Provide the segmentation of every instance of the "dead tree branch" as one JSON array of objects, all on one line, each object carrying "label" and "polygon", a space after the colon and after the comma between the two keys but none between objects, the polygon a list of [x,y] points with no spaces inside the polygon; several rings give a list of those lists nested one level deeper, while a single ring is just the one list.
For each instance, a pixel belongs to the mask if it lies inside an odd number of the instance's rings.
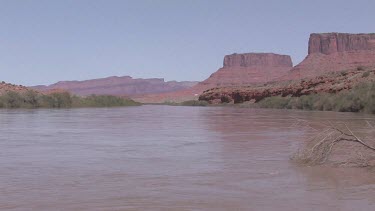
[{"label": "dead tree branch", "polygon": [[[292,159],[300,161],[307,164],[316,165],[325,163],[329,159],[330,155],[333,150],[335,145],[341,142],[353,142],[358,143],[365,147],[366,149],[370,149],[371,151],[375,151],[375,147],[367,143],[356,134],[347,124],[343,123],[335,124],[329,121],[328,122],[327,127],[321,132],[315,135],[309,142],[312,147],[304,149],[292,157]],[[369,163],[365,162],[363,153],[359,153],[361,162],[364,163]],[[367,121],[365,122],[372,128],[374,127]],[[373,157],[375,154],[370,153]],[[370,152],[368,150],[367,154]]]}]

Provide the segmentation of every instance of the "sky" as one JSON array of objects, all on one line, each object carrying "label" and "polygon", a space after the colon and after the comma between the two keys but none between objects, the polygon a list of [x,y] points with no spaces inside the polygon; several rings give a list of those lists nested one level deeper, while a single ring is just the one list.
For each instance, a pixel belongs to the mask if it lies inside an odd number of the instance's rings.
[{"label": "sky", "polygon": [[64,80],[82,80],[113,76],[131,76],[135,78],[165,78],[165,80],[189,80],[202,81],[222,66],[224,56],[232,53],[269,52],[290,55],[295,65],[302,61],[307,54],[309,33],[332,32],[365,33],[375,32],[375,0],[316,0],[312,1],[296,0],[88,0],[0,0],[0,81],[26,85],[49,84]]}]

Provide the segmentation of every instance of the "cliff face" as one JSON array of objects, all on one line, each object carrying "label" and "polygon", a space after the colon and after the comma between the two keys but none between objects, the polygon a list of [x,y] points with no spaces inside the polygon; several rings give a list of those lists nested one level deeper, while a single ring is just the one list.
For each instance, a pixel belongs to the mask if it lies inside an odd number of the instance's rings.
[{"label": "cliff face", "polygon": [[[253,100],[258,101],[266,97],[279,95],[288,96],[286,95],[298,96],[324,92],[335,93],[345,89],[349,89],[361,83],[368,81],[374,81],[375,67],[375,34],[360,34],[332,33],[314,34],[310,35],[308,47],[308,55],[301,63],[287,71],[286,74],[278,78],[271,79],[278,82],[261,85],[240,86],[236,87],[226,86],[210,89],[202,94],[199,99],[208,101],[212,103],[232,102],[237,103]],[[255,57],[249,57],[237,55],[232,55],[224,60],[224,68],[255,67],[262,66],[263,72],[258,70],[257,74],[261,73],[264,75],[264,70],[273,69],[267,67],[279,67],[288,66],[287,60],[280,57],[273,58],[269,57],[267,59]],[[370,77],[363,77],[364,73],[370,74]],[[272,77],[276,77],[278,72],[276,74],[271,72]],[[289,82],[282,82],[287,80],[296,80]],[[252,74],[253,78],[256,74]]]},{"label": "cliff face", "polygon": [[209,88],[220,86],[235,86],[247,84],[258,83],[263,83],[271,81],[287,73],[292,67],[292,62],[290,56],[285,55],[281,55],[270,53],[247,53],[245,54],[236,54],[228,55],[224,57],[223,67],[216,72],[212,74],[209,78],[202,82],[197,85],[202,87]]},{"label": "cliff face", "polygon": [[375,34],[358,34],[336,33],[326,33],[322,34],[311,34],[309,41],[308,54],[318,53],[322,53],[327,55],[339,52],[351,51],[368,50],[375,50]]},{"label": "cliff face", "polygon": [[329,72],[333,72],[354,69],[361,67],[375,67],[375,34],[358,34],[336,33],[331,33],[315,34],[316,33],[310,35],[307,57],[299,64],[292,69],[289,73],[279,79],[280,80],[289,80],[310,77],[314,77]]},{"label": "cliff face", "polygon": [[70,92],[77,95],[84,96],[93,94],[100,95],[108,95],[129,96],[142,94],[159,93],[175,91],[185,89],[190,87],[196,84],[198,82],[181,82],[171,81],[165,82],[164,79],[157,78],[149,79],[134,79],[128,76],[118,77],[114,76],[114,77],[103,78],[83,81],[64,81],[60,82],[47,86],[37,86],[31,87],[37,90],[47,92],[50,90],[62,89]]},{"label": "cliff face", "polygon": [[187,100],[198,99],[198,96],[204,91],[211,88],[225,86],[237,86],[269,82],[287,73],[292,67],[292,62],[290,56],[270,53],[247,53],[243,54],[235,54],[224,56],[223,67],[218,70],[205,80],[190,88],[175,92],[153,95],[142,96],[134,99],[139,102],[146,102],[161,103],[166,101],[181,102]]},{"label": "cliff face", "polygon": [[272,67],[292,67],[292,62],[290,56],[285,55],[281,55],[270,53],[248,53],[244,54],[238,54],[226,55],[224,58],[223,67],[225,68],[236,67],[249,67],[253,66]]}]

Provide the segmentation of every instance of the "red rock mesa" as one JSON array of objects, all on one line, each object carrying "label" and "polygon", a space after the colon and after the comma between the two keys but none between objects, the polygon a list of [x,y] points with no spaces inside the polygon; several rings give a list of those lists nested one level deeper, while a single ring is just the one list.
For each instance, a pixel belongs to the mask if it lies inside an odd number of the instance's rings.
[{"label": "red rock mesa", "polygon": [[318,76],[327,72],[347,70],[362,67],[370,67],[375,66],[375,34],[358,34],[336,33],[328,33],[318,34],[314,33],[310,35],[308,47],[308,55],[302,62],[292,69],[290,73],[280,79],[284,80]]}]

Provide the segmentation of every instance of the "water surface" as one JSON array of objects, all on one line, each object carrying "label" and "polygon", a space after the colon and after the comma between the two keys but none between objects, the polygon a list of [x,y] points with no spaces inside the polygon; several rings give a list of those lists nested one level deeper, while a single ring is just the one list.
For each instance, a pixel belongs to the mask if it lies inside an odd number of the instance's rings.
[{"label": "water surface", "polygon": [[294,126],[295,118],[324,121],[330,119],[353,120],[374,119],[374,116],[324,112],[310,112],[274,110],[257,110],[238,108],[212,108],[153,106],[142,106],[129,108],[95,109],[42,110],[0,110],[0,210],[294,210],[375,210],[375,179],[373,174],[356,169],[328,169],[317,167],[299,167],[289,161],[289,157],[312,132],[308,127]]}]

